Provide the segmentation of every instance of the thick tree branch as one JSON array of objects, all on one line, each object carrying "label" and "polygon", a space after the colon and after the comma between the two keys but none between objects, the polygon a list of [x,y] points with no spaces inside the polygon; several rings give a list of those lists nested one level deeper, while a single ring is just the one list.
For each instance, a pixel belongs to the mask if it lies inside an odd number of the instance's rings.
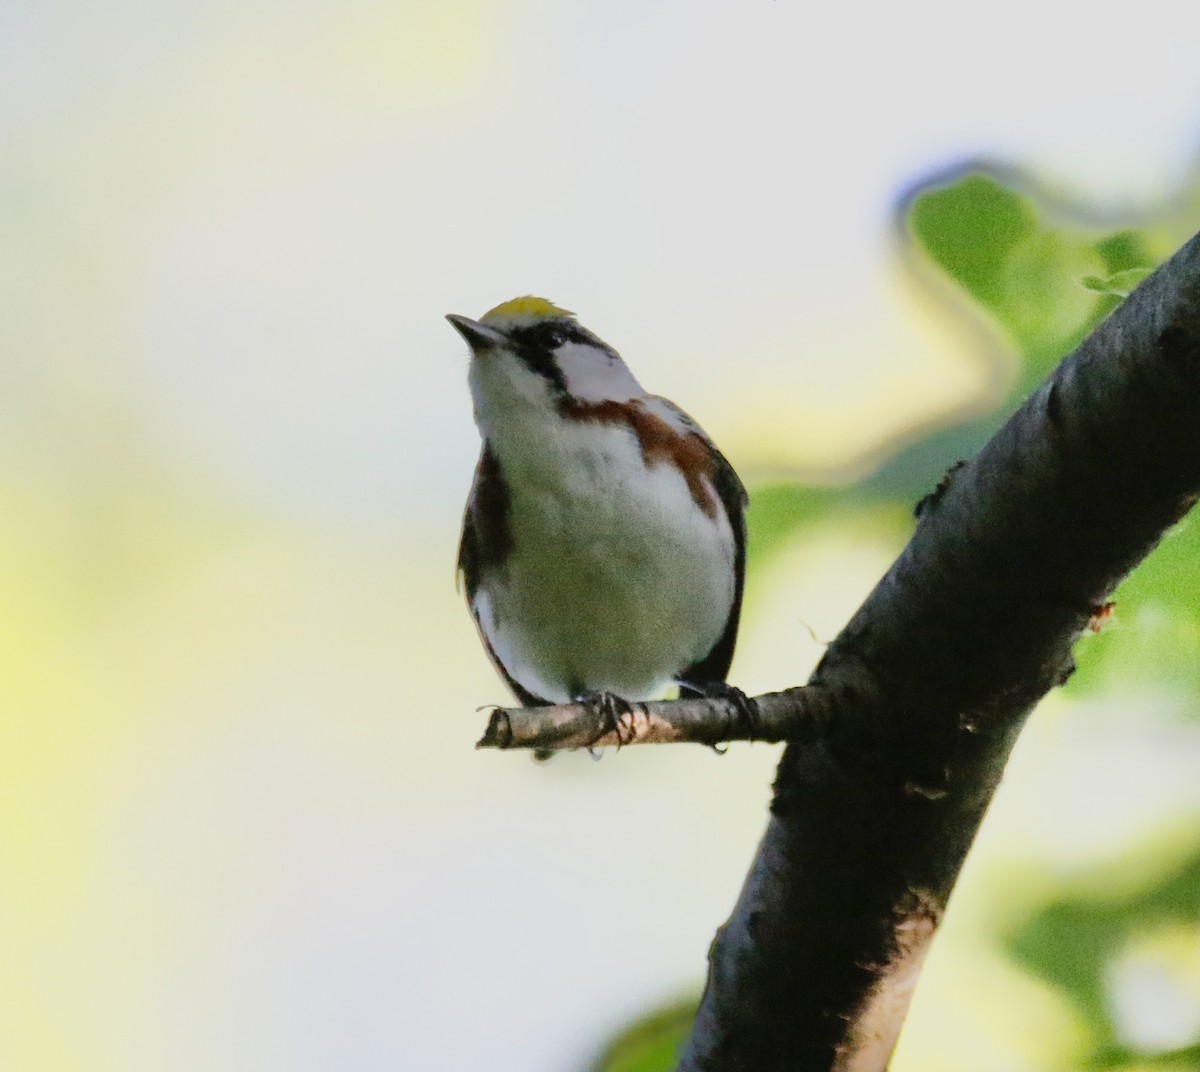
[{"label": "thick tree branch", "polygon": [[845,699],[820,740],[788,745],[779,769],[769,825],[734,912],[712,945],[708,986],[680,1070],[877,1072],[886,1068],[923,955],[1024,720],[1038,699],[1072,672],[1071,647],[1118,582],[1194,504],[1200,489],[1200,241],[1197,236],[1144,283],[1041,386],[971,462],[953,472],[923,505],[913,540],[828,650],[810,683]]},{"label": "thick tree branch", "polygon": [[616,732],[583,707],[496,711],[480,746],[558,748],[661,740],[787,739],[766,832],[735,909],[711,946],[709,981],[680,1072],[881,1072],[888,1064],[929,941],[1025,718],[1041,697],[1073,672],[1072,646],[1121,580],[1200,496],[1200,235],[1140,286],[1021,407],[972,461],[955,469],[919,507],[919,523],[908,546],[828,650],[807,687],[762,698],[764,718],[753,728],[722,700],[641,705]]}]

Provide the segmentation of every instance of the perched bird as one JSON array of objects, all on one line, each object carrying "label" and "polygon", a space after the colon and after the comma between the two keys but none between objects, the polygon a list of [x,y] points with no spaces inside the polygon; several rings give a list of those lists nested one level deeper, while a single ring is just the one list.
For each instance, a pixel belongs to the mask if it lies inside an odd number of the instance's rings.
[{"label": "perched bird", "polygon": [[619,698],[622,703],[657,698],[677,682],[683,695],[743,696],[724,683],[732,659],[743,591],[746,492],[734,470],[696,423],[669,400],[646,393],[616,351],[578,323],[574,315],[539,297],[520,297],[497,306],[476,321],[453,313],[447,318],[472,348],[469,381],[482,449],[465,513],[458,565],[471,612],[491,660],[523,705]]}]

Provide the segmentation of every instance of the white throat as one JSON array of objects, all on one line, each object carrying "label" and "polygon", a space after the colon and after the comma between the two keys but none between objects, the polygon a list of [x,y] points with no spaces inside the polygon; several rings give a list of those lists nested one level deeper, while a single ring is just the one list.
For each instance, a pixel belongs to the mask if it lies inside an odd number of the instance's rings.
[{"label": "white throat", "polygon": [[[530,368],[512,351],[497,349],[474,357],[469,372],[469,380],[474,406],[476,422],[486,439],[524,424],[528,433],[534,430],[530,425],[548,425],[557,421],[558,396],[550,380]],[[581,402],[625,401],[645,397],[645,391],[619,356],[610,351],[586,344],[567,342],[555,350],[554,357],[571,398]]]}]

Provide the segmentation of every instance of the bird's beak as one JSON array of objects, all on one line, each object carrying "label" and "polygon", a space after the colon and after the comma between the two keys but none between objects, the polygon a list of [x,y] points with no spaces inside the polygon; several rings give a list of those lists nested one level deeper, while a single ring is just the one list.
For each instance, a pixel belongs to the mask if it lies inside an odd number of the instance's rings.
[{"label": "bird's beak", "polygon": [[506,340],[503,334],[478,322],[457,314],[448,314],[446,318],[462,336],[476,353],[504,345]]}]

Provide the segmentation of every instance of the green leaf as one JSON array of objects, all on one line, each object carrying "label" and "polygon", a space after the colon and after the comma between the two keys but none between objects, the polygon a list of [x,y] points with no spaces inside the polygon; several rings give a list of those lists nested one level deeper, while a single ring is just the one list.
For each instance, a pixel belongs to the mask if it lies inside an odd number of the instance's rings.
[{"label": "green leaf", "polygon": [[597,1062],[591,1067],[590,1072],[670,1072],[676,1065],[680,1051],[691,1029],[699,1001],[697,996],[657,1010],[639,1020],[615,1039]]},{"label": "green leaf", "polygon": [[999,308],[1005,304],[1007,287],[1003,278],[1005,266],[1014,250],[1031,238],[1037,231],[1036,217],[1025,200],[993,179],[983,175],[969,175],[950,186],[928,189],[915,197],[910,212],[909,227],[926,252],[945,274],[958,283],[977,301],[989,308]]},{"label": "green leaf", "polygon": [[[783,547],[794,532],[818,519],[892,502],[911,506],[935,487],[948,466],[975,453],[1019,401],[1122,300],[1122,296],[1148,274],[1164,253],[1163,236],[1131,228],[1108,232],[1078,224],[1078,211],[1065,223],[1065,211],[988,173],[967,173],[951,181],[933,181],[911,198],[906,223],[918,251],[1009,336],[1018,360],[1018,374],[994,412],[964,421],[950,421],[908,441],[898,440],[895,452],[859,483],[841,489],[779,484],[754,489],[749,517],[751,566]],[[1093,657],[1106,646],[1093,644]]]},{"label": "green leaf", "polygon": [[1031,389],[1145,276],[1166,251],[1155,251],[1144,233],[1129,229],[1107,234],[1078,224],[1058,221],[1064,213],[985,174],[967,174],[953,182],[931,185],[913,197],[907,225],[918,247],[942,273],[955,283],[1010,336],[1023,368],[1006,402],[1006,408]]},{"label": "green leaf", "polygon": [[1125,229],[1114,233],[1098,241],[1094,246],[1097,252],[1103,259],[1106,271],[1113,274],[1129,269],[1151,265],[1162,259],[1153,252],[1144,235],[1139,230]]},{"label": "green leaf", "polygon": [[1126,297],[1153,271],[1152,267],[1144,266],[1135,268],[1127,268],[1104,277],[1092,275],[1085,276],[1081,281],[1084,287],[1096,293]]}]

